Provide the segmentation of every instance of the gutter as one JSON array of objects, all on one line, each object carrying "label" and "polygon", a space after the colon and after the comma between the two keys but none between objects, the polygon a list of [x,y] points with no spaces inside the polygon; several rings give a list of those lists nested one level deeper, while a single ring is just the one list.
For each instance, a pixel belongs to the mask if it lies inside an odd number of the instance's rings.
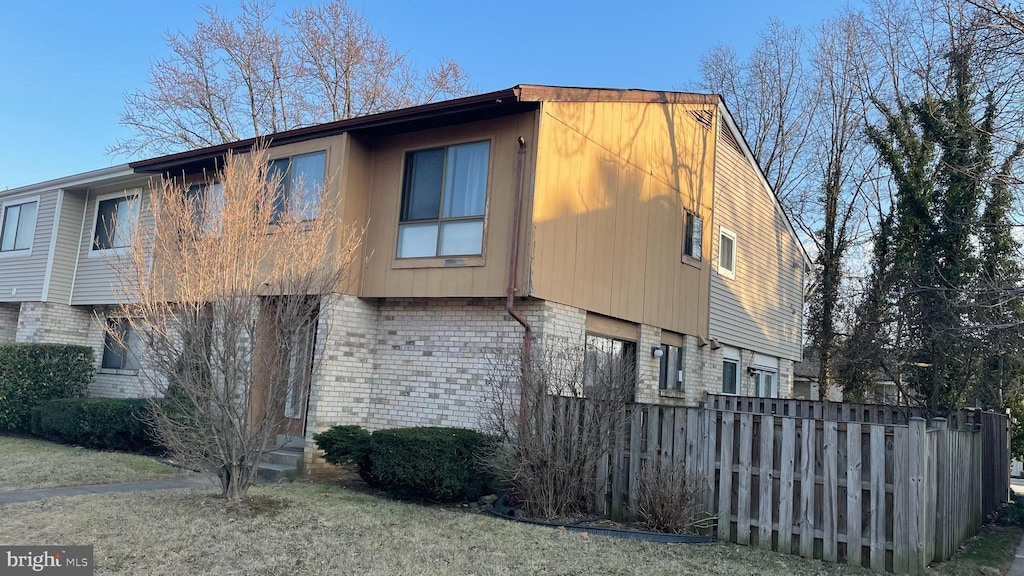
[{"label": "gutter", "polygon": [[524,183],[526,149],[526,140],[520,135],[518,141],[519,147],[516,166],[517,176],[515,203],[512,226],[512,241],[509,265],[508,283],[506,297],[506,312],[521,325],[524,329],[521,363],[522,368],[522,381],[520,387],[520,409],[519,422],[520,428],[524,427],[526,422],[526,404],[527,384],[529,380],[531,355],[533,339],[532,327],[526,319],[515,307],[515,284],[518,272],[518,258],[522,212],[522,203]]}]

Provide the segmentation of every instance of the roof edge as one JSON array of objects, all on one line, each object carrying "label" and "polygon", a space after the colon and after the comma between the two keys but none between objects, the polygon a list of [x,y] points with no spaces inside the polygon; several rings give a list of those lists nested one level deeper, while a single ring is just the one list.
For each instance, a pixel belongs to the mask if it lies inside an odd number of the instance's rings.
[{"label": "roof edge", "polygon": [[0,196],[4,196],[29,192],[42,191],[57,189],[67,189],[96,183],[97,181],[119,179],[137,175],[129,163],[118,165],[67,176],[57,178],[0,191]]},{"label": "roof edge", "polygon": [[362,128],[381,123],[398,122],[427,114],[441,112],[452,112],[491,103],[500,103],[505,99],[519,100],[519,87],[505,89],[476,95],[430,103],[320,124],[311,125],[275,133],[142,160],[129,163],[130,167],[138,172],[157,171],[168,165],[250,148],[259,141],[271,142],[304,140]]}]

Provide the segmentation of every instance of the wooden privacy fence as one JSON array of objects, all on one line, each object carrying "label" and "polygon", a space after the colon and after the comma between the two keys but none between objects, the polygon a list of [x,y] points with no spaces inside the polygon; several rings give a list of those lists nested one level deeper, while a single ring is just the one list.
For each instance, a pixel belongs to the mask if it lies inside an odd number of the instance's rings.
[{"label": "wooden privacy fence", "polygon": [[[982,521],[980,430],[951,430],[944,419],[911,418],[906,425],[845,422],[705,408],[667,407],[640,404],[627,406],[622,415],[623,425],[610,435],[607,456],[598,461],[596,511],[620,519],[635,518],[643,470],[657,459],[682,468],[701,484],[705,508],[717,516],[717,532],[720,539],[801,556],[909,574],[921,573],[930,561],[946,560],[964,540],[976,532]],[[583,400],[558,398],[559,406]]]},{"label": "wooden privacy fence", "polygon": [[[906,425],[911,417],[929,418],[927,409],[919,407],[770,398],[707,394],[707,406],[713,409],[818,419],[832,421]],[[971,410],[959,410],[939,415],[947,418],[949,429],[972,430],[980,426],[982,437],[982,451],[981,470],[982,474],[983,516],[989,516],[1010,500],[1010,435],[1008,414],[975,409]]]}]

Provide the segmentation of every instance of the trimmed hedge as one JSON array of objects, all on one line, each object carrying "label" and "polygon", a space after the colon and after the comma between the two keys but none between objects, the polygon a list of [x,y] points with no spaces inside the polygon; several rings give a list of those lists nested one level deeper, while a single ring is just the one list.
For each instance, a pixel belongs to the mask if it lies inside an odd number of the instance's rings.
[{"label": "trimmed hedge", "polygon": [[493,440],[488,436],[468,429],[437,427],[406,428],[375,431],[371,434],[359,426],[338,426],[314,437],[318,446],[325,451],[325,459],[331,463],[357,462],[364,480],[385,490],[394,497],[418,500],[451,501],[476,499],[487,492],[492,482],[492,475],[481,462]]},{"label": "trimmed hedge", "polygon": [[145,399],[77,398],[51,400],[34,409],[32,416],[32,434],[62,443],[98,449],[117,450],[137,452],[156,452],[157,445],[144,421],[149,410],[149,401]]},{"label": "trimmed hedge", "polygon": [[94,372],[92,348],[82,346],[50,344],[0,344],[0,430],[29,431],[31,410],[45,401],[55,398],[72,398],[84,396],[92,380]]}]

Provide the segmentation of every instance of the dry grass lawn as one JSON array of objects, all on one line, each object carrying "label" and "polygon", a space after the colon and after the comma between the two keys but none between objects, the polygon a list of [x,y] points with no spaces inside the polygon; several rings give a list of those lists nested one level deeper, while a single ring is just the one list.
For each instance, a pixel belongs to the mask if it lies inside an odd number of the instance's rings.
[{"label": "dry grass lawn", "polygon": [[[210,490],[182,490],[58,499],[3,507],[0,541],[10,545],[50,543],[95,545],[96,575],[131,574],[362,575],[464,575],[559,574],[731,575],[810,574],[863,575],[871,572],[732,545],[670,545],[596,537],[519,524],[451,509],[394,502],[361,493],[323,485],[297,484],[253,488],[249,505],[229,507]],[[966,563],[958,573],[971,573]]]},{"label": "dry grass lawn", "polygon": [[152,458],[124,453],[106,452],[77,448],[27,437],[0,435],[0,492],[4,491],[162,479],[183,476],[184,470],[163,464]]}]

